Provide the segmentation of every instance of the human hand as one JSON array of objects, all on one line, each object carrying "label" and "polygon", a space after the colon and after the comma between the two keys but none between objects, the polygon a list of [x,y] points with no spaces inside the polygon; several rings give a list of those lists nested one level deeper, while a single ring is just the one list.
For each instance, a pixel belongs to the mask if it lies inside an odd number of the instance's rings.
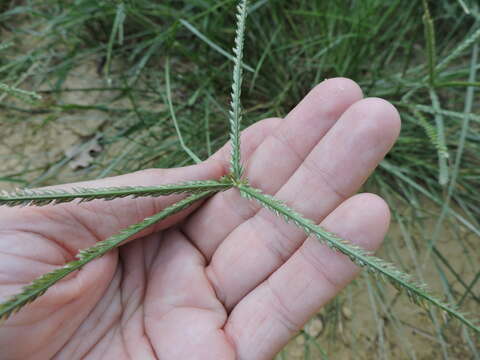
[{"label": "human hand", "polygon": [[[216,195],[194,208],[181,212],[143,232],[118,249],[88,264],[81,270],[52,287],[47,293],[10,318],[0,329],[1,359],[110,359],[271,359],[303,325],[307,320],[342,289],[359,271],[344,255],[334,252],[314,238],[306,238],[303,232],[255,204],[242,198],[234,188]],[[373,194],[354,194],[391,147],[399,133],[400,119],[394,107],[381,99],[364,99],[358,86],[348,79],[326,80],[312,90],[285,119],[266,119],[248,128],[242,133],[242,157],[245,162],[245,175],[253,186],[284,201],[302,214],[342,237],[370,250],[376,250],[388,229],[389,211],[384,201]],[[71,260],[78,251],[110,236],[173,203],[179,196],[158,198],[122,199],[41,207],[0,209],[0,299],[16,293],[33,279]],[[142,185],[146,186],[183,181],[219,178],[228,172],[230,151],[227,145],[202,164],[179,169],[149,170],[112,178],[82,183],[82,187]],[[67,189],[74,184],[59,186]]]}]

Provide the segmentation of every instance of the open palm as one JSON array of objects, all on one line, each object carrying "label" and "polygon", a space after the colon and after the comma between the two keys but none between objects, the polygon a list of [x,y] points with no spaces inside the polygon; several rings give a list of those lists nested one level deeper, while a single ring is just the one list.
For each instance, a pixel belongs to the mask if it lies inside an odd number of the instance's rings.
[{"label": "open palm", "polygon": [[[204,359],[271,359],[317,310],[333,297],[354,277],[358,270],[346,257],[333,251],[254,203],[241,198],[237,190],[231,189],[214,196],[196,207],[182,212],[139,234],[134,240],[90,264],[53,287],[43,296],[11,318],[0,329],[0,345],[3,359]],[[372,194],[354,195],[395,141],[400,125],[398,114],[391,104],[379,99],[363,99],[360,88],[350,80],[339,78],[322,82],[284,119],[267,119],[245,130],[242,135],[242,157],[245,162],[245,174],[252,185],[279,198],[304,215],[344,238],[372,251],[379,246],[388,227],[389,211],[383,200]],[[4,299],[35,278],[72,259],[77,252],[162,209],[177,200],[178,195],[160,198],[123,199],[31,208],[0,209],[0,298]],[[219,178],[228,172],[229,148],[227,144],[209,160],[199,165],[171,170],[152,170],[81,184],[85,187],[138,185],[155,185],[190,180]]]}]

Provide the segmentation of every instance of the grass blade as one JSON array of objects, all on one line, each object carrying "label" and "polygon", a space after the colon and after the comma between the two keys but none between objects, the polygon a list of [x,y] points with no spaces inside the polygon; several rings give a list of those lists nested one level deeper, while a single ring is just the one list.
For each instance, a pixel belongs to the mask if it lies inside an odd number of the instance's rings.
[{"label": "grass blade", "polygon": [[[470,120],[466,115],[463,121],[456,155],[451,178],[448,188],[447,195],[442,206],[442,210],[435,226],[434,232],[428,247],[424,262],[425,264],[429,259],[430,255],[435,245],[441,230],[442,225],[447,213],[449,206],[456,184],[458,174],[460,170],[460,166],[465,146],[466,138],[470,124]],[[479,49],[478,44],[474,44],[472,51],[471,64],[470,69],[469,82],[475,82],[477,69],[476,68],[478,60],[478,51]],[[471,113],[474,101],[474,97],[475,87],[468,87],[467,91],[464,109],[465,115]]]},{"label": "grass blade", "polygon": [[166,91],[168,104],[170,112],[174,125],[180,144],[183,149],[190,157],[197,164],[203,162],[185,143],[179,127],[177,119],[174,110],[172,102],[171,88],[170,81],[170,63],[169,58],[167,58],[165,66]]},{"label": "grass blade", "polygon": [[440,108],[436,109],[431,106],[419,104],[399,102],[393,101],[391,103],[400,107],[406,107],[412,109],[412,111],[419,110],[426,113],[433,114],[440,114],[447,117],[454,119],[458,119],[463,120],[467,118],[471,121],[476,123],[480,123],[480,115],[473,113],[466,114],[462,112],[447,110]]},{"label": "grass blade", "polygon": [[315,235],[318,239],[323,241],[331,248],[337,250],[346,255],[357,265],[365,268],[370,272],[375,275],[386,279],[399,290],[405,290],[411,301],[420,306],[427,309],[432,305],[442,310],[447,314],[458,319],[464,324],[476,332],[480,333],[480,328],[452,307],[437,299],[429,293],[424,284],[418,283],[412,280],[410,276],[394,267],[394,265],[387,262],[374,256],[369,252],[362,249],[327,231],[301,215],[280,201],[269,195],[264,194],[259,190],[246,185],[240,184],[237,186],[244,197],[258,201],[262,206],[283,217],[287,222],[291,222],[301,229],[308,235]]},{"label": "grass blade", "polygon": [[[184,26],[196,36],[202,40],[213,49],[233,62],[237,61],[236,60],[234,56],[233,56],[225,50],[213,42],[209,39],[196,28],[194,26],[184,19],[180,19],[179,22]],[[254,72],[254,69],[248,65],[242,62],[242,67],[246,70],[250,72]]]},{"label": "grass blade", "polygon": [[457,0],[460,5],[465,13],[465,14],[469,15],[471,12],[469,8],[467,6],[463,0]]},{"label": "grass blade", "polygon": [[425,38],[427,46],[427,52],[429,76],[429,83],[432,88],[435,84],[435,71],[436,61],[435,38],[435,34],[433,21],[431,17],[427,2],[426,0],[423,1],[424,10],[425,10],[423,18],[425,35]]},{"label": "grass blade", "polygon": [[118,41],[119,45],[123,45],[123,28],[126,17],[125,11],[125,7],[123,1],[117,5],[116,13],[109,40],[107,48],[106,65],[105,64],[106,70],[107,81],[111,82],[110,75],[111,63],[112,57],[113,45],[118,33]]},{"label": "grass blade", "polygon": [[468,48],[477,41],[480,37],[480,27],[474,31],[471,35],[464,40],[447,56],[435,67],[437,71],[441,70],[448,66],[451,62],[461,56],[464,50]]},{"label": "grass blade", "polygon": [[86,264],[95,259],[102,256],[111,250],[121,245],[125,240],[160,221],[168,217],[185,209],[197,201],[214,193],[214,191],[206,191],[192,195],[168,207],[151,217],[145,219],[141,222],[130,226],[125,229],[118,234],[99,242],[95,245],[78,253],[77,260],[71,261],[62,267],[44,275],[34,280],[31,284],[24,287],[21,293],[13,296],[6,301],[0,304],[0,320],[5,320],[11,315],[43,294],[53,285],[71,273],[82,268]]}]

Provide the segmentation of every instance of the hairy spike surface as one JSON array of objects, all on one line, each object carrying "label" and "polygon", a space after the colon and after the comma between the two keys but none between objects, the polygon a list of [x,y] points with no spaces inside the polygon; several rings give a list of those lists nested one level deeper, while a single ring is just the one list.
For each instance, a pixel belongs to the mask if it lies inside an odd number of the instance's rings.
[{"label": "hairy spike surface", "polygon": [[456,318],[476,332],[480,333],[480,328],[455,309],[453,306],[446,304],[431,295],[425,285],[414,281],[411,276],[397,269],[394,265],[372,255],[373,254],[345,240],[315,224],[310,220],[304,217],[281,201],[269,195],[264,194],[259,190],[244,184],[239,184],[238,187],[241,193],[245,198],[255,200],[268,209],[300,228],[308,235],[314,235],[320,240],[326,243],[329,247],[338,251],[346,255],[356,264],[361,267],[365,268],[371,273],[380,278],[386,279],[395,287],[399,290],[405,291],[410,300],[423,308],[429,308],[430,304],[442,310],[446,314]]},{"label": "hairy spike surface", "polygon": [[121,245],[125,240],[160,221],[187,208],[199,200],[211,195],[216,191],[209,190],[196,194],[194,194],[168,207],[151,217],[145,219],[141,222],[130,226],[125,229],[118,234],[97,243],[91,247],[80,251],[77,255],[77,259],[68,263],[64,266],[42,276],[36,279],[30,284],[23,288],[22,292],[13,296],[6,301],[0,304],[0,321],[5,320],[11,315],[43,294],[53,285],[71,273],[82,268],[86,264],[95,259],[102,256],[111,250]]},{"label": "hairy spike surface", "polygon": [[239,180],[243,172],[240,156],[240,127],[242,116],[241,101],[242,69],[243,50],[245,27],[247,12],[247,0],[241,0],[237,8],[237,13],[236,17],[237,21],[237,27],[235,41],[235,45],[233,50],[235,59],[234,64],[233,74],[231,108],[229,113],[231,149],[231,171],[235,179]]},{"label": "hairy spike surface", "polygon": [[18,88],[14,86],[10,86],[6,84],[0,82],[0,92],[4,92],[21,100],[30,103],[36,103],[34,102],[39,101],[43,98],[40,95],[34,92],[21,89]]},{"label": "hairy spike surface", "polygon": [[99,199],[108,200],[130,196],[134,198],[143,197],[147,197],[185,193],[196,193],[209,190],[214,191],[224,191],[232,186],[231,181],[226,178],[218,180],[194,181],[175,184],[169,184],[150,187],[121,187],[99,188],[90,189],[88,188],[75,188],[71,190],[19,190],[12,192],[0,192],[0,205],[13,206],[26,206],[31,205],[42,206],[50,204],[58,204],[73,201],[78,199],[82,202]]},{"label": "hairy spike surface", "polygon": [[0,51],[4,50],[11,47],[13,44],[13,42],[9,41],[1,43],[0,44]]},{"label": "hairy spike surface", "polygon": [[[446,154],[448,154],[445,138],[445,130],[443,116],[438,110],[440,110],[440,102],[438,96],[433,88],[429,90],[433,108],[437,110],[437,113],[435,115],[435,119],[437,134],[437,138],[440,150],[442,148],[447,150]],[[448,157],[443,155],[442,152],[438,152],[439,172],[439,184],[443,186],[447,185],[449,178],[449,170],[447,161]]]},{"label": "hairy spike surface", "polygon": [[436,129],[433,125],[429,123],[425,116],[419,111],[415,109],[414,113],[415,117],[414,119],[418,122],[418,124],[424,128],[425,132],[433,146],[435,147],[439,155],[447,159],[449,158],[449,153],[446,145],[439,140],[439,137]]}]

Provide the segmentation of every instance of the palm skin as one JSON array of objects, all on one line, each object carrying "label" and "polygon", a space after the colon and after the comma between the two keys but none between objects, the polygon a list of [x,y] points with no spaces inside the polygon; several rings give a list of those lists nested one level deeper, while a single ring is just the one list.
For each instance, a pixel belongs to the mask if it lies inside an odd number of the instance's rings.
[{"label": "palm skin", "polygon": [[[271,359],[308,319],[353,279],[359,269],[344,256],[334,252],[254,203],[241,198],[237,190],[233,189],[219,194],[148,229],[118,249],[92,262],[52,288],[43,296],[10,318],[0,329],[0,347],[3,359],[226,359]],[[365,248],[373,250],[379,246],[388,228],[389,212],[384,201],[372,194],[354,194],[391,147],[399,133],[400,119],[394,107],[381,99],[363,99],[359,86],[347,79],[339,78],[325,81],[313,89],[285,119],[267,119],[245,130],[242,135],[242,153],[246,176],[252,185],[283,200],[290,206],[333,232]],[[156,212],[177,200],[178,196],[160,198],[124,199],[42,207],[0,209],[0,298],[4,299],[38,276],[72,259],[78,250],[87,247]],[[153,185],[190,180],[219,178],[228,172],[229,149],[227,145],[201,165],[178,169],[146,171],[80,184],[85,187],[140,185]]]}]

